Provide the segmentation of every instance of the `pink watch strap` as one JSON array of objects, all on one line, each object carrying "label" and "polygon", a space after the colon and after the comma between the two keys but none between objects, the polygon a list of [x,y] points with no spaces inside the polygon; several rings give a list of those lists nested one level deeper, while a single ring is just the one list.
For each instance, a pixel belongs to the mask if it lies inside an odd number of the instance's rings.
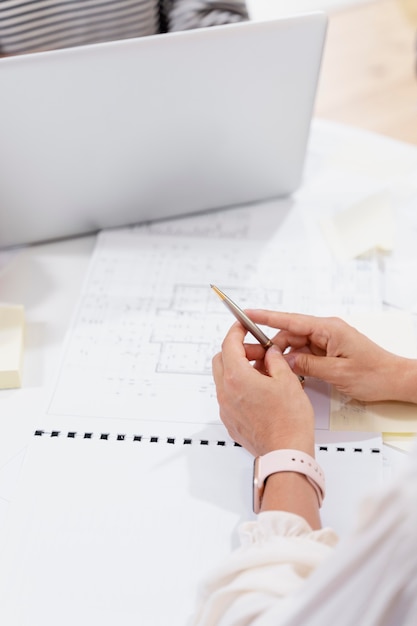
[{"label": "pink watch strap", "polygon": [[318,501],[320,507],[325,496],[325,479],[324,472],[314,458],[303,452],[291,449],[285,449],[272,451],[262,456],[257,458],[257,478],[258,488],[263,488],[266,478],[272,474],[280,472],[295,472],[304,474],[317,493]]}]

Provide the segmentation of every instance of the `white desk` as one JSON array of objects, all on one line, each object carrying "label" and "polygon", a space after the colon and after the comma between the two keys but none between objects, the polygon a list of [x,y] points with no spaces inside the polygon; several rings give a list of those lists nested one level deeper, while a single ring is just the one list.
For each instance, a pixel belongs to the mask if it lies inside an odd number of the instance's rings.
[{"label": "white desk", "polygon": [[[71,240],[26,248],[8,253],[0,253],[0,292],[2,301],[23,304],[26,311],[26,345],[24,357],[23,388],[19,390],[0,391],[0,526],[6,513],[8,502],[13,498],[13,491],[24,449],[47,406],[67,328],[78,297],[95,239],[90,236]],[[300,204],[311,204],[311,213],[309,219],[312,225],[317,215],[348,206],[354,200],[377,190],[390,191],[398,220],[404,214],[409,221],[407,232],[414,242],[417,234],[417,225],[410,212],[410,206],[417,206],[417,149],[359,131],[315,120],[307,159],[305,185],[286,207],[289,216]],[[404,246],[401,239],[396,239],[394,254],[404,261],[404,254],[411,255],[410,262],[417,259],[415,246]],[[403,455],[387,448],[387,457],[394,466],[402,463]],[[218,219],[218,214],[211,217],[194,218],[196,224]]]}]

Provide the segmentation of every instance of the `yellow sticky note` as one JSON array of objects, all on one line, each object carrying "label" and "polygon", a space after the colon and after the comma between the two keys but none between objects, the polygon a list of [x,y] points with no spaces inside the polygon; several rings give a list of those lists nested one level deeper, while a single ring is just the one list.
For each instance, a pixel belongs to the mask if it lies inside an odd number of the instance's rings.
[{"label": "yellow sticky note", "polygon": [[411,452],[415,445],[416,439],[416,433],[382,433],[383,441],[385,444],[405,452]]},{"label": "yellow sticky note", "polygon": [[0,304],[0,389],[16,388],[21,386],[22,363],[23,357],[24,331],[24,306],[16,305]]},{"label": "yellow sticky note", "polygon": [[321,224],[323,232],[334,254],[342,260],[351,259],[377,249],[385,251],[393,250],[393,219],[392,208],[387,194],[379,193],[369,197],[328,219],[324,220]]}]

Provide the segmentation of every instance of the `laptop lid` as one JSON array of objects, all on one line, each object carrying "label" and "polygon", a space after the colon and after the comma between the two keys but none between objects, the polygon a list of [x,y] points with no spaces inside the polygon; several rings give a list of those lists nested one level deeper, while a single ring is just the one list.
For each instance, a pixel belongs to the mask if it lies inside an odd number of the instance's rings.
[{"label": "laptop lid", "polygon": [[326,17],[321,12],[264,22],[250,22],[0,59],[0,248],[70,236],[108,228],[226,207],[291,194],[300,184],[326,29]]}]

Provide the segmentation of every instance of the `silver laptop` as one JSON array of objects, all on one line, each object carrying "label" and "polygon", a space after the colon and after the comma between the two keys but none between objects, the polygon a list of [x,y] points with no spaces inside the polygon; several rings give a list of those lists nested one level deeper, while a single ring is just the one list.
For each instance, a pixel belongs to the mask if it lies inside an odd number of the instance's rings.
[{"label": "silver laptop", "polygon": [[322,12],[265,22],[250,22],[0,59],[0,248],[66,237],[108,228],[232,206],[289,194],[300,184],[325,35],[327,18]]}]

